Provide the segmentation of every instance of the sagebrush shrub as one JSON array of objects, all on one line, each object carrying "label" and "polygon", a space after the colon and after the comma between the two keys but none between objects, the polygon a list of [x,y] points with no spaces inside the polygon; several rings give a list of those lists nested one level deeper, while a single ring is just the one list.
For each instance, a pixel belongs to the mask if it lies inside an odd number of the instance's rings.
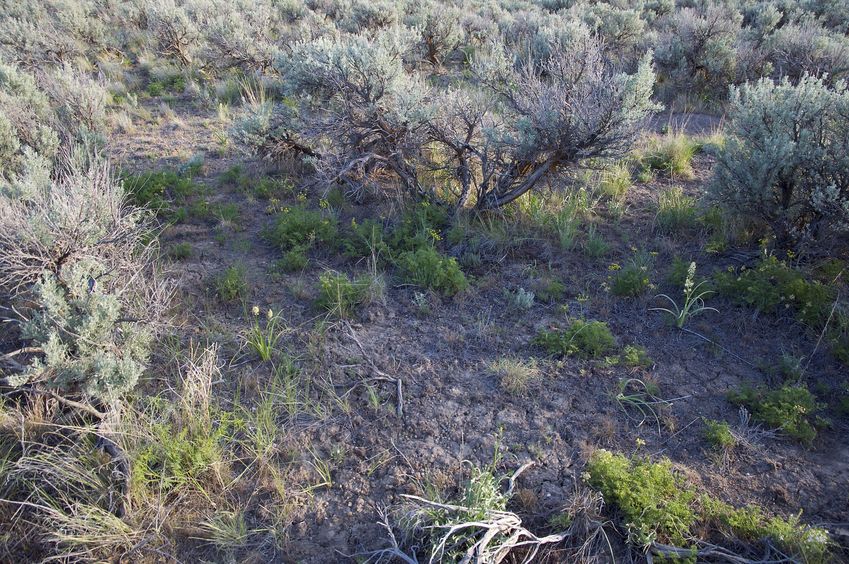
[{"label": "sagebrush shrub", "polygon": [[822,77],[826,81],[833,83],[849,75],[849,38],[844,34],[824,29],[816,20],[807,20],[799,22],[791,22],[778,28],[766,41],[768,58],[774,68],[774,74],[780,77],[787,77],[794,82],[799,81],[805,74]]},{"label": "sagebrush shrub", "polygon": [[12,365],[10,381],[16,386],[40,380],[64,390],[79,391],[108,403],[132,388],[147,365],[152,341],[171,290],[152,269],[153,251],[148,212],[127,206],[121,184],[115,180],[107,164],[81,155],[69,160],[56,174],[55,181],[41,175],[25,179],[25,198],[0,194],[0,286],[22,305],[21,338],[33,354]]},{"label": "sagebrush shrub", "polygon": [[730,7],[709,4],[706,9],[684,7],[669,15],[665,20],[656,50],[656,60],[661,71],[674,86],[700,96],[722,97],[729,85],[734,83],[737,73],[737,65],[740,57],[737,46],[741,28],[742,16]]},{"label": "sagebrush shrub", "polygon": [[[253,115],[236,134],[249,144],[284,148],[307,155],[326,184],[342,183],[350,193],[359,194],[389,173],[413,196],[449,199],[452,205],[492,209],[510,203],[539,184],[545,178],[578,166],[588,159],[622,157],[633,142],[643,120],[658,108],[650,99],[654,78],[649,57],[644,57],[633,74],[626,74],[605,58],[601,41],[579,25],[566,43],[547,44],[546,54],[514,66],[504,45],[495,41],[471,68],[482,88],[458,87],[439,92],[404,64],[412,41],[410,31],[394,26],[369,36],[323,37],[294,45],[291,53],[280,57],[275,65],[283,76],[281,87],[295,103],[257,102]],[[448,182],[438,193],[421,171],[428,170]],[[327,112],[311,111],[319,99]],[[426,145],[439,151],[423,151]]]},{"label": "sagebrush shrub", "polygon": [[849,135],[849,92],[843,82],[829,88],[820,78],[805,76],[796,85],[785,79],[776,83],[766,79],[734,90],[731,105],[731,127],[726,146],[719,152],[712,183],[712,195],[731,214],[743,220],[763,224],[776,237],[778,246],[787,246],[826,241],[849,231]]},{"label": "sagebrush shrub", "polygon": [[54,127],[55,116],[50,99],[46,93],[39,89],[33,77],[11,65],[7,65],[0,58],[0,183],[11,180],[23,173],[25,168],[32,165],[36,157],[51,163],[58,149],[60,138]]}]

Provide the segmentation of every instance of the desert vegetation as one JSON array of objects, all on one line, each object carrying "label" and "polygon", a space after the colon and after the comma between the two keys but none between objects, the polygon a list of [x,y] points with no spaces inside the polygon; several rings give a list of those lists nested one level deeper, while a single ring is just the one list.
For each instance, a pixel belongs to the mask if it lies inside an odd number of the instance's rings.
[{"label": "desert vegetation", "polygon": [[0,3],[0,548],[0,561],[127,562],[780,562],[823,563],[849,560],[849,284],[849,8],[841,0],[425,0],[35,0]]}]

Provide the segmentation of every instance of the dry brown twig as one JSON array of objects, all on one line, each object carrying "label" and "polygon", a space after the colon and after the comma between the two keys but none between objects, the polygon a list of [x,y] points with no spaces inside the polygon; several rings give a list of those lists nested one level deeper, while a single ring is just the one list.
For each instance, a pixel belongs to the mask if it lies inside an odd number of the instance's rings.
[{"label": "dry brown twig", "polygon": [[681,548],[654,542],[651,546],[649,552],[645,555],[649,564],[653,563],[653,554],[666,558],[695,558],[699,561],[711,561],[715,559],[733,564],[778,564],[799,562],[798,560],[781,554],[776,559],[766,555],[760,559],[752,559],[742,556],[722,547],[701,541],[698,549]]},{"label": "dry brown twig", "polygon": [[398,377],[389,376],[378,368],[358,338],[349,322],[345,321],[343,324],[347,334],[354,342],[374,375],[358,382],[345,393],[343,397],[349,394],[355,388],[361,385],[365,385],[369,382],[385,382],[395,384],[397,401],[396,406],[396,413],[399,418],[403,418],[403,401],[402,380]]}]

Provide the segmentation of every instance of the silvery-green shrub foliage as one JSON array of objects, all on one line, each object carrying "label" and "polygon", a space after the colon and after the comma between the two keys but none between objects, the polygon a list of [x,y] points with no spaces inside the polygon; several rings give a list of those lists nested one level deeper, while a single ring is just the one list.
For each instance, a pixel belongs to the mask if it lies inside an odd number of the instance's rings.
[{"label": "silvery-green shrub foliage", "polygon": [[393,27],[373,37],[360,36],[321,38],[294,46],[290,54],[278,60],[277,67],[284,79],[285,91],[302,101],[300,131],[309,138],[321,157],[314,162],[320,177],[327,183],[341,182],[356,193],[376,172],[390,170],[409,186],[418,186],[414,159],[421,146],[423,129],[427,119],[426,97],[429,89],[423,80],[405,70],[404,60],[410,56],[415,36],[408,28]]},{"label": "silvery-green shrub foliage", "polygon": [[476,132],[466,131],[467,143],[438,131],[434,136],[445,144],[461,191],[461,203],[471,191],[477,208],[495,208],[509,203],[547,179],[578,166],[587,159],[618,158],[630,149],[645,118],[660,107],[650,100],[655,77],[652,69],[650,52],[644,57],[633,74],[622,73],[607,60],[600,39],[585,30],[564,47],[555,47],[550,57],[540,63],[528,63],[518,68],[511,64],[503,48],[495,47],[489,60],[481,58],[475,66],[483,89],[490,95],[488,104],[473,103],[447,119],[462,124],[476,124]]},{"label": "silvery-green shrub foliage", "polygon": [[620,71],[606,58],[601,39],[579,22],[564,35],[524,59],[497,41],[491,41],[472,64],[472,82],[445,90],[434,89],[412,66],[417,38],[408,28],[394,27],[373,36],[340,36],[299,43],[276,63],[289,99],[299,103],[263,104],[240,127],[242,138],[256,136],[261,146],[310,146],[313,165],[325,184],[340,183],[356,194],[389,175],[414,196],[435,195],[434,184],[420,178],[421,170],[442,170],[457,198],[453,204],[492,208],[507,204],[558,172],[567,170],[590,158],[617,158],[629,149],[644,118],[657,108],[650,99],[654,78],[649,54],[632,75]]},{"label": "silvery-green shrub foliage", "polygon": [[420,36],[419,43],[417,47],[420,53],[419,57],[434,66],[442,64],[464,41],[464,30],[461,24],[463,12],[457,8],[434,1],[417,4],[405,19],[405,24],[414,29]]},{"label": "silvery-green shrub foliage", "polygon": [[587,25],[604,40],[605,50],[616,55],[621,61],[637,61],[640,53],[645,51],[644,47],[650,45],[655,39],[654,34],[649,32],[646,21],[642,16],[641,10],[637,8],[622,8],[608,3],[598,3],[587,5],[582,4],[576,7],[580,16]]},{"label": "silvery-green shrub foliage", "polygon": [[29,67],[43,67],[49,65],[59,65],[86,57],[91,52],[100,49],[110,42],[107,10],[102,3],[91,0],[35,0],[26,2],[0,2],[0,55],[7,61]]},{"label": "silvery-green shrub foliage", "polygon": [[70,64],[41,73],[44,88],[40,88],[33,76],[0,60],[0,184],[12,181],[36,160],[51,163],[62,141],[96,142],[105,126],[108,94],[102,85]]},{"label": "silvery-green shrub foliage", "polygon": [[739,55],[738,50],[741,28],[742,16],[732,9],[720,6],[712,6],[703,10],[692,8],[683,8],[671,14],[665,18],[655,54],[658,66],[675,91],[683,90],[701,96],[715,96],[725,92],[730,85],[735,83]]},{"label": "silvery-green shrub foliage", "polygon": [[7,383],[17,386],[38,382],[65,390],[79,391],[108,403],[134,387],[150,356],[150,346],[170,290],[153,272],[148,212],[125,206],[123,187],[114,178],[107,164],[83,153],[72,156],[50,176],[45,169],[19,178],[20,190],[0,192],[0,289],[12,302],[21,315],[19,336],[29,352],[0,367]]},{"label": "silvery-green shrub foliage", "polygon": [[786,78],[778,82],[765,79],[735,89],[732,94],[730,136],[715,165],[712,186],[713,196],[725,205],[728,210],[744,219],[754,218],[770,228],[781,246],[828,241],[831,237],[849,232],[849,92],[842,81],[831,87],[819,78],[805,75],[795,84]]},{"label": "silvery-green shrub foliage", "polygon": [[33,77],[13,66],[5,64],[0,59],[0,182],[12,180],[26,168],[26,160],[28,155],[41,159],[52,160],[59,146],[59,136],[52,126],[54,115],[49,96],[38,88]]},{"label": "silvery-green shrub foliage", "polygon": [[846,35],[825,29],[816,21],[807,20],[797,23],[789,23],[777,29],[766,41],[765,45],[775,72],[779,76],[786,76],[797,82],[804,74],[820,76],[833,82],[849,75],[849,39]]}]

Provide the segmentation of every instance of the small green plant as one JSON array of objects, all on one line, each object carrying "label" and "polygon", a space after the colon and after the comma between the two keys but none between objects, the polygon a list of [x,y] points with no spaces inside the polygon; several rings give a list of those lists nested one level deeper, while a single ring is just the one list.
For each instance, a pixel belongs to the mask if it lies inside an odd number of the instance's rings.
[{"label": "small green plant", "polygon": [[239,511],[218,511],[209,518],[198,524],[204,536],[198,538],[207,542],[218,550],[230,550],[244,546],[247,542],[251,532],[248,528],[243,513]]},{"label": "small green plant", "polygon": [[773,256],[765,256],[755,268],[730,269],[715,275],[717,290],[739,304],[756,308],[758,311],[773,312],[783,308],[793,307],[801,321],[816,328],[824,326],[836,297],[834,289],[817,281],[808,281],[802,273]]},{"label": "small green plant", "polygon": [[643,294],[650,285],[647,266],[639,263],[638,261],[634,261],[624,267],[616,271],[611,284],[611,291],[614,295],[626,297],[636,297]]},{"label": "small green plant", "polygon": [[587,464],[588,484],[601,492],[607,502],[613,504],[622,512],[630,542],[638,546],[644,546],[656,541],[682,545],[686,543],[691,529],[697,520],[697,515],[694,509],[696,494],[687,488],[684,479],[673,471],[671,462],[664,460],[656,463],[640,459],[632,459],[604,450],[596,450]]},{"label": "small green plant", "polygon": [[[693,261],[682,259],[680,256],[675,256],[665,278],[665,283],[671,286],[683,287],[687,278],[690,265]],[[700,283],[706,280],[703,276],[697,276],[694,280],[695,283]],[[710,286],[709,280],[704,286]]]},{"label": "small green plant", "polygon": [[254,195],[259,198],[265,200],[270,200],[295,193],[295,187],[292,181],[287,178],[279,178],[263,177],[253,183],[252,188]]},{"label": "small green plant", "polygon": [[704,419],[705,428],[704,431],[704,437],[710,446],[718,450],[727,451],[732,450],[737,444],[737,440],[731,430],[730,426],[727,422],[708,419]]},{"label": "small green plant", "polygon": [[502,358],[491,364],[491,369],[500,379],[501,387],[511,394],[516,395],[522,395],[527,392],[529,383],[540,376],[540,371],[535,359],[525,360],[509,358]]},{"label": "small green plant", "polygon": [[165,91],[165,86],[160,82],[155,81],[148,84],[146,91],[148,95],[152,97],[158,97],[162,95]]},{"label": "small green plant", "polygon": [[157,171],[144,173],[139,175],[126,175],[122,177],[124,187],[129,203],[141,207],[145,207],[160,213],[168,212],[172,203],[185,204],[191,197],[203,192],[204,188],[189,177],[172,171]]},{"label": "small green plant", "polygon": [[427,201],[423,201],[405,211],[399,223],[394,227],[388,240],[389,245],[394,249],[400,252],[405,251],[413,251],[420,248],[432,247],[435,241],[441,240],[441,232],[448,224],[448,213],[444,207]]},{"label": "small green plant", "polygon": [[234,165],[221,175],[218,180],[219,184],[224,187],[234,187],[243,189],[248,185],[249,179],[247,175],[245,175],[242,165]]},{"label": "small green plant", "polygon": [[621,355],[621,360],[624,366],[631,368],[649,368],[655,363],[648,355],[647,351],[642,347],[634,345],[626,345],[623,349]]},{"label": "small green plant", "polygon": [[350,226],[350,234],[342,242],[345,255],[356,258],[370,257],[374,255],[379,257],[388,258],[391,253],[388,245],[385,239],[383,225],[375,220],[368,218],[359,223],[352,218]]},{"label": "small green plant", "polygon": [[644,424],[647,420],[652,419],[660,431],[660,420],[659,411],[671,406],[672,401],[663,399],[659,397],[660,392],[656,384],[636,378],[629,378],[618,381],[618,391],[615,398],[626,414],[638,427]]},{"label": "small green plant", "polygon": [[694,284],[696,268],[696,262],[691,262],[687,272],[687,276],[685,280],[683,289],[684,299],[680,307],[672,298],[665,294],[661,294],[657,297],[665,298],[670,304],[670,308],[665,308],[661,307],[651,308],[651,311],[660,311],[665,312],[672,316],[675,326],[682,329],[689,319],[707,311],[719,312],[715,308],[709,307],[704,305],[704,297],[713,292],[709,290],[699,291],[704,282]]},{"label": "small green plant", "polygon": [[243,299],[247,296],[248,288],[245,276],[245,268],[241,265],[232,265],[216,278],[215,283],[216,294],[223,302],[230,302]]},{"label": "small green plant", "polygon": [[309,262],[306,252],[307,253],[308,248],[304,245],[298,245],[283,253],[283,255],[281,259],[275,262],[275,268],[280,271],[289,273],[303,270]]},{"label": "small green plant", "polygon": [[787,383],[795,383],[800,381],[804,371],[803,366],[803,358],[784,352],[772,369]]},{"label": "small green plant", "polygon": [[319,296],[316,303],[321,308],[329,312],[332,316],[342,319],[350,318],[361,304],[367,301],[370,289],[369,279],[359,278],[353,281],[346,274],[329,271],[322,274],[319,279]]},{"label": "small green plant", "polygon": [[540,282],[535,288],[535,294],[537,298],[543,302],[554,303],[562,299],[566,291],[566,286],[560,280],[554,279],[548,279]]},{"label": "small green plant", "polygon": [[805,525],[800,522],[799,515],[792,515],[786,519],[778,516],[768,517],[758,505],[737,508],[707,495],[702,495],[699,499],[701,520],[711,524],[722,530],[730,531],[735,536],[745,541],[762,541],[777,542],[785,552],[792,557],[792,561],[803,562],[807,564],[824,564],[831,562],[829,550],[832,543],[826,530]]},{"label": "small green plant", "polygon": [[453,257],[445,257],[432,247],[424,246],[412,251],[402,252],[396,261],[396,265],[405,281],[422,287],[436,290],[448,296],[454,295],[468,288],[468,282],[456,261]]},{"label": "small green plant", "polygon": [[739,304],[755,308],[759,311],[772,312],[787,310],[793,311],[799,321],[817,331],[821,331],[830,345],[832,354],[840,361],[849,364],[849,315],[846,311],[846,300],[840,300],[836,282],[837,274],[826,283],[807,279],[803,273],[773,256],[764,256],[756,268],[731,269],[716,274],[714,278],[718,291]]},{"label": "small green plant", "polygon": [[258,306],[253,306],[252,313],[253,318],[251,327],[248,332],[246,340],[253,350],[259,354],[261,361],[270,361],[283,332],[278,328],[279,322],[279,317],[270,309],[266,312],[264,326],[259,325],[260,310]]},{"label": "small green plant", "polygon": [[599,186],[602,193],[614,200],[623,200],[632,184],[632,178],[631,171],[627,165],[623,163],[619,163],[606,170],[602,174]]},{"label": "small green plant", "polygon": [[149,396],[139,417],[137,432],[139,436],[133,454],[130,484],[135,499],[160,495],[189,488],[202,489],[202,485],[213,468],[226,472],[226,444],[240,424],[236,415],[219,407],[213,401],[211,390],[214,381],[220,377],[217,346],[213,345],[198,353],[193,352],[180,367],[180,387],[175,400]]},{"label": "small green plant", "polygon": [[598,232],[595,224],[591,224],[587,231],[586,238],[583,245],[583,250],[586,255],[596,259],[604,256],[609,252],[609,245]]},{"label": "small green plant", "polygon": [[423,316],[429,314],[431,310],[431,305],[429,297],[426,293],[422,292],[415,291],[413,294],[412,302],[416,309],[418,313]]},{"label": "small green plant", "polygon": [[521,286],[517,291],[513,292],[506,289],[504,290],[504,294],[510,305],[513,309],[520,310],[527,310],[533,307],[535,297],[534,293],[524,289]]},{"label": "small green plant", "polygon": [[685,195],[681,187],[676,186],[662,190],[658,198],[658,207],[655,219],[655,224],[660,231],[668,233],[680,231],[694,227],[696,220],[696,204],[695,199]]},{"label": "small green plant", "polygon": [[238,223],[240,216],[240,211],[237,205],[233,203],[222,203],[216,205],[211,208],[211,214],[217,219],[223,223],[233,225]]},{"label": "small green plant", "polygon": [[[605,502],[616,507],[623,516],[630,543],[643,547],[656,542],[684,546],[698,540],[693,533],[698,530],[716,531],[743,541],[777,543],[793,560],[813,564],[824,564],[829,561],[830,540],[827,530],[805,526],[800,523],[798,514],[787,519],[766,516],[759,506],[750,506],[737,509],[707,494],[701,494],[676,471],[667,458],[656,462],[637,457],[629,457],[604,450],[597,450],[591,455],[586,468],[585,479],[588,484],[602,493]],[[680,552],[669,556],[675,561],[681,561]],[[697,558],[697,547],[693,547],[693,559]]]},{"label": "small green plant", "polygon": [[544,330],[540,331],[534,340],[535,344],[539,345],[549,353],[567,356],[576,356],[584,358],[599,358],[614,349],[616,345],[616,339],[610,331],[606,323],[599,321],[586,321],[578,319],[572,322],[569,328],[561,331],[557,330],[550,331]]},{"label": "small green plant", "polygon": [[751,412],[754,419],[773,429],[778,429],[806,445],[811,445],[817,434],[817,427],[822,425],[823,421],[815,417],[816,413],[824,407],[804,385],[786,385],[776,389],[744,387],[737,391],[730,392],[728,397],[732,403],[744,406]]},{"label": "small green plant", "polygon": [[308,249],[318,243],[329,245],[335,245],[338,228],[336,218],[321,211],[311,210],[300,206],[283,209],[272,227],[266,231],[266,236],[270,242],[278,246],[284,251],[290,251],[294,249]]},{"label": "small green plant", "polygon": [[[508,476],[497,474],[497,467],[501,460],[501,454],[497,443],[493,461],[482,467],[469,463],[470,475],[456,499],[449,504],[431,503],[416,508],[414,517],[420,528],[425,541],[424,549],[429,552],[429,561],[434,562],[461,562],[465,554],[488,554],[507,553],[511,544],[510,531],[499,527],[487,527],[488,523],[505,516],[507,504],[512,494],[511,490],[503,491],[502,484],[508,480]],[[436,490],[431,497],[441,498]]]},{"label": "small green plant", "polygon": [[727,216],[719,206],[713,205],[707,208],[697,220],[703,225],[709,235],[709,239],[705,247],[705,251],[709,253],[718,253],[724,251],[733,237],[731,225]]},{"label": "small green plant", "polygon": [[324,487],[329,488],[333,488],[333,472],[329,461],[321,457],[315,450],[308,449],[312,459],[310,465],[316,473],[318,477],[318,481],[304,490],[308,493],[316,489]]},{"label": "small green plant", "polygon": [[168,248],[167,253],[170,258],[174,260],[184,261],[190,258],[193,250],[191,244],[187,242],[180,242],[182,243],[177,243]]}]

